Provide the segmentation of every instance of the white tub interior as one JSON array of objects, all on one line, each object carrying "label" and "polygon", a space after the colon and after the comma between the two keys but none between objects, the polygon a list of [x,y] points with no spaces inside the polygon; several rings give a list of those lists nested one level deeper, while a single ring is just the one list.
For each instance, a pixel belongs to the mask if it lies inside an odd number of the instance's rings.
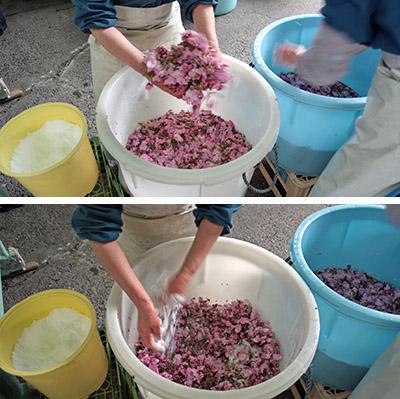
[{"label": "white tub interior", "polygon": [[[155,87],[149,91],[145,89],[147,80],[130,68],[125,68],[106,90],[101,99],[106,103],[107,118],[110,129],[124,148],[129,135],[139,124],[164,114],[170,110],[177,112],[191,109],[187,103],[174,97]],[[271,105],[270,107],[271,98],[265,95],[264,87],[259,85],[247,68],[243,67],[243,63],[230,61],[229,71],[234,74],[234,79],[221,91],[212,95],[213,103],[212,111],[228,120],[232,120],[239,131],[245,134],[247,138],[253,145],[257,144],[265,133],[270,118]]]},{"label": "white tub interior", "polygon": [[255,167],[273,147],[277,138],[279,127],[279,110],[275,94],[270,85],[254,70],[244,63],[232,57],[223,56],[234,78],[223,91],[214,94],[212,100],[214,113],[234,122],[238,130],[243,133],[252,144],[253,149],[240,158],[226,164],[211,168],[187,170],[163,167],[142,160],[125,149],[128,137],[139,124],[164,114],[169,110],[176,112],[190,108],[184,101],[177,99],[155,87],[149,91],[145,89],[147,80],[131,68],[125,67],[111,78],[101,94],[97,107],[97,126],[102,143],[110,154],[119,162],[125,182],[131,194],[137,196],[222,196],[243,196],[247,188],[241,177],[244,172],[250,180]]}]

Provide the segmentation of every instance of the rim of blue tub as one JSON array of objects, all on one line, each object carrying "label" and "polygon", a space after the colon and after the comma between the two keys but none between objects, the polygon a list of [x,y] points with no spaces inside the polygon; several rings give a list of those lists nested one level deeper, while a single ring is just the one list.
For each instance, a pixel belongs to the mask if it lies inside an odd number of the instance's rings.
[{"label": "rim of blue tub", "polygon": [[252,61],[256,68],[272,85],[297,101],[320,107],[333,108],[338,108],[343,109],[343,105],[348,110],[363,110],[366,103],[367,97],[349,98],[335,98],[307,92],[301,89],[295,87],[286,82],[273,72],[266,63],[262,55],[261,49],[263,40],[267,34],[278,26],[283,23],[300,19],[313,18],[323,19],[322,14],[304,14],[283,18],[268,25],[258,33],[252,47]]},{"label": "rim of blue tub", "polygon": [[305,281],[312,291],[316,293],[329,303],[339,312],[375,325],[378,321],[385,324],[388,327],[400,328],[400,315],[390,314],[365,307],[349,300],[341,296],[321,281],[314,273],[308,265],[304,257],[302,250],[302,239],[307,228],[317,219],[323,215],[336,212],[340,212],[344,210],[360,208],[371,209],[379,209],[384,211],[385,205],[339,205],[317,211],[306,218],[299,226],[292,237],[290,245],[290,253],[291,259],[296,270]]}]

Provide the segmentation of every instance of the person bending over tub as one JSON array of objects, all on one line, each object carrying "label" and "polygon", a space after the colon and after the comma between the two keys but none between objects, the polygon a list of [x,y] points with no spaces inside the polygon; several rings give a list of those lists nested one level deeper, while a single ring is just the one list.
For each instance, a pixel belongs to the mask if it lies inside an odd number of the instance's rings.
[{"label": "person bending over tub", "polygon": [[396,188],[400,183],[400,0],[327,0],[321,12],[325,17],[310,49],[306,51],[302,46],[282,45],[276,50],[276,58],[279,63],[296,68],[296,72],[305,80],[318,85],[332,84],[346,73],[354,56],[370,47],[383,50],[382,59],[369,93],[364,113],[357,122],[354,136],[334,156],[318,180],[310,195],[315,196],[385,196]]},{"label": "person bending over tub", "polygon": [[[374,363],[350,396],[349,399],[393,399],[399,396],[400,386],[400,332],[393,340],[391,344],[381,356]],[[388,218],[399,228],[400,235],[400,205],[387,205]]]},{"label": "person bending over tub", "polygon": [[215,27],[214,7],[218,4],[218,0],[149,0],[71,0],[76,8],[75,23],[83,32],[91,34],[89,38],[92,74],[94,92],[96,103],[103,88],[109,79],[126,64],[145,76],[146,70],[143,51],[153,49],[159,45],[168,46],[179,43],[184,29],[181,18],[181,5],[184,16],[189,20],[194,22],[197,31],[204,34],[219,56],[220,52]]},{"label": "person bending over tub", "polygon": [[175,239],[195,235],[195,238],[180,270],[168,283],[168,293],[185,295],[187,289],[193,276],[200,266],[217,239],[222,234],[228,234],[232,226],[232,216],[239,209],[241,205],[172,205],[81,205],[75,211],[72,218],[72,225],[76,233],[82,238],[90,240],[94,252],[99,262],[129,297],[138,309],[138,332],[145,346],[151,346],[151,334],[160,339],[160,322],[153,303],[132,269],[137,258],[147,250],[161,243]]}]

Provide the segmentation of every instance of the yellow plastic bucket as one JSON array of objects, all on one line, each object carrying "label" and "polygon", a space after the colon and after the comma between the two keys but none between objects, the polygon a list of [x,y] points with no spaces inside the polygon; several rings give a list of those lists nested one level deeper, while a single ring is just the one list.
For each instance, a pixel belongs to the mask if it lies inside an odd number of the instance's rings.
[{"label": "yellow plastic bucket", "polygon": [[[65,103],[45,103],[30,108],[16,116],[3,126],[0,131],[0,171],[6,175],[14,177],[32,193],[36,196],[84,196],[91,192],[96,184],[98,177],[98,167],[87,134],[87,122],[81,111],[73,105]],[[10,164],[13,153],[19,142],[30,133],[39,129],[47,120],[61,119],[80,126],[83,131],[81,139],[71,153],[55,165],[41,171],[33,173],[15,173],[10,170]]]},{"label": "yellow plastic bucket", "polygon": [[[81,399],[86,398],[92,393],[100,388],[106,378],[108,367],[106,355],[96,325],[96,315],[93,306],[85,296],[75,291],[62,289],[44,291],[29,297],[11,308],[0,320],[0,368],[10,374],[22,377],[50,399]],[[19,371],[13,367],[12,354],[15,344],[25,328],[31,325],[33,321],[46,317],[53,310],[61,307],[71,308],[90,318],[92,324],[88,336],[77,351],[58,366],[51,369],[38,372]]]}]

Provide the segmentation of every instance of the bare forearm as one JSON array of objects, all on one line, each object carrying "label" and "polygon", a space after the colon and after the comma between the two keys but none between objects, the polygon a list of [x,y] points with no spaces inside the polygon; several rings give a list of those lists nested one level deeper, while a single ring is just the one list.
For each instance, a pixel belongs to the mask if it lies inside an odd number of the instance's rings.
[{"label": "bare forearm", "polygon": [[209,5],[200,4],[193,10],[193,19],[197,31],[204,34],[207,38],[210,43],[213,47],[218,48],[218,40],[216,32],[214,11],[213,6]]},{"label": "bare forearm", "polygon": [[223,230],[223,227],[212,223],[206,219],[203,219],[199,227],[194,241],[186,257],[182,267],[181,271],[188,274],[193,275],[198,269],[219,237]]},{"label": "bare forearm", "polygon": [[132,269],[125,255],[117,242],[115,241],[108,243],[102,243],[91,241],[92,247],[99,262],[110,275],[118,284],[121,288],[130,298],[133,301],[137,308],[153,307],[152,302],[145,290]]},{"label": "bare forearm", "polygon": [[144,62],[144,54],[126,39],[123,34],[119,32],[116,28],[112,27],[111,28],[101,29],[91,29],[91,32],[100,44],[123,63],[131,67],[140,73],[144,74],[146,69]]}]

